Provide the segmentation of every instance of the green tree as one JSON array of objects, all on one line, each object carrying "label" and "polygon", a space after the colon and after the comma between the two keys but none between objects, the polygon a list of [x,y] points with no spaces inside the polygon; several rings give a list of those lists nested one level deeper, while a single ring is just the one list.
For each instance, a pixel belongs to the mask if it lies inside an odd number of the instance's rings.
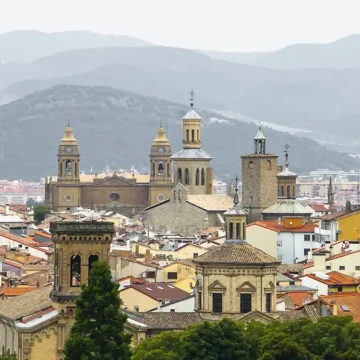
[{"label": "green tree", "polygon": [[212,323],[206,322],[190,327],[183,335],[180,340],[181,350],[181,355],[180,359],[185,360],[216,360],[239,359],[246,360],[250,359],[249,354],[250,347],[246,339],[244,325],[238,322],[235,322],[228,319],[224,319],[220,321]]},{"label": "green tree", "polygon": [[47,205],[43,204],[39,204],[35,206],[33,210],[34,210],[34,220],[36,224],[41,223],[46,217],[46,216],[49,212],[49,208]]},{"label": "green tree", "polygon": [[89,277],[89,282],[88,286],[82,284],[82,290],[80,298],[76,302],[77,309],[76,310],[75,322],[71,330],[69,338],[66,342],[64,351],[66,360],[126,360],[130,359],[130,335],[124,333],[124,327],[126,320],[126,316],[120,312],[121,301],[119,297],[118,284],[112,283],[110,269],[106,262],[98,261],[93,264]]},{"label": "green tree", "polygon": [[170,331],[168,332],[164,332],[159,335],[148,340],[140,343],[135,350],[133,355],[131,359],[134,360],[178,360],[181,350],[180,339],[183,333]]}]

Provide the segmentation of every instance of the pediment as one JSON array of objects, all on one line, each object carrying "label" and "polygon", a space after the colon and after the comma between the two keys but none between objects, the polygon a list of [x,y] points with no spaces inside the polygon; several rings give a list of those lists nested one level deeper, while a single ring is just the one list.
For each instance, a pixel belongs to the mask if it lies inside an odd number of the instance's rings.
[{"label": "pediment", "polygon": [[136,185],[136,180],[134,179],[127,179],[124,177],[115,174],[110,177],[103,178],[98,180],[94,179],[94,186],[99,186],[103,187],[108,186],[114,187],[112,186],[121,186],[125,187],[132,186]]},{"label": "pediment", "polygon": [[268,289],[274,289],[275,287],[274,283],[270,281],[268,284],[269,285],[265,288]]},{"label": "pediment", "polygon": [[247,322],[254,321],[259,321],[265,323],[270,323],[274,321],[275,319],[271,314],[258,311],[253,311],[242,315],[241,314],[236,316],[232,318],[232,320],[237,321]]},{"label": "pediment", "polygon": [[247,281],[245,282],[236,288],[237,292],[248,293],[252,293],[256,291],[255,285],[254,287],[250,282]]},{"label": "pediment", "polygon": [[209,285],[208,290],[211,291],[226,291],[226,287],[218,281],[217,280],[215,281],[211,284]]}]

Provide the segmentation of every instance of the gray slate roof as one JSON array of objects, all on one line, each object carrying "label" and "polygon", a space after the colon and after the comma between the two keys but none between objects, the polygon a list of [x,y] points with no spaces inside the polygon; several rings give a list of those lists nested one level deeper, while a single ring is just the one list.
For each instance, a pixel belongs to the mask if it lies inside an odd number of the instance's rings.
[{"label": "gray slate roof", "polygon": [[198,113],[193,109],[190,110],[184,115],[183,120],[200,120],[202,119]]},{"label": "gray slate roof", "polygon": [[283,171],[278,174],[277,173],[277,177],[297,177],[297,174],[292,172],[286,167],[284,171]]},{"label": "gray slate roof", "polygon": [[302,205],[298,200],[294,199],[278,199],[278,201],[273,205],[262,211],[263,214],[303,214],[310,215],[312,214],[312,210],[307,206]]},{"label": "gray slate roof", "polygon": [[171,156],[171,159],[206,159],[211,160],[212,158],[211,156],[201,149],[183,149]]},{"label": "gray slate roof", "polygon": [[230,244],[225,244],[211,249],[204,254],[193,260],[194,263],[199,264],[211,264],[218,263],[216,264],[225,263],[229,265],[234,264],[254,265],[281,264],[278,260],[259,249],[251,245],[245,241],[240,242],[242,243]]}]

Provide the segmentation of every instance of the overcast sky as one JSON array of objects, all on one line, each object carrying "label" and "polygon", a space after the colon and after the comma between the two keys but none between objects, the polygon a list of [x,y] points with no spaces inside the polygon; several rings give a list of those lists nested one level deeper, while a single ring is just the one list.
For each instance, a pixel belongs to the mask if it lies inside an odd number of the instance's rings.
[{"label": "overcast sky", "polygon": [[60,0],[0,0],[0,33],[20,29],[35,29],[49,32],[71,30],[89,30],[102,33],[124,34],[144,39],[157,44],[190,48],[213,49],[227,51],[256,51],[277,49],[293,43],[308,42],[320,43],[332,41],[347,35],[360,32],[360,0]]}]

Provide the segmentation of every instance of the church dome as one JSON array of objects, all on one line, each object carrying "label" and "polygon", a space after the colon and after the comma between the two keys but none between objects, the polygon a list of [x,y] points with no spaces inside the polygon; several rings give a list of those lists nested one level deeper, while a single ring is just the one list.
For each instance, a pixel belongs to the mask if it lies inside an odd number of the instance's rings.
[{"label": "church dome", "polygon": [[199,264],[223,264],[232,265],[236,264],[241,265],[273,265],[280,264],[280,261],[259,249],[251,245],[243,240],[234,240],[232,244],[230,240],[229,243],[213,248],[204,254],[193,260],[194,263]]},{"label": "church dome", "polygon": [[153,147],[155,145],[170,145],[170,143],[166,136],[165,130],[161,124],[157,132],[156,136],[152,143]]},{"label": "church dome", "polygon": [[74,137],[73,133],[73,129],[69,126],[71,125],[69,123],[66,129],[65,128],[65,133],[61,141],[61,145],[77,145],[77,141]]}]

